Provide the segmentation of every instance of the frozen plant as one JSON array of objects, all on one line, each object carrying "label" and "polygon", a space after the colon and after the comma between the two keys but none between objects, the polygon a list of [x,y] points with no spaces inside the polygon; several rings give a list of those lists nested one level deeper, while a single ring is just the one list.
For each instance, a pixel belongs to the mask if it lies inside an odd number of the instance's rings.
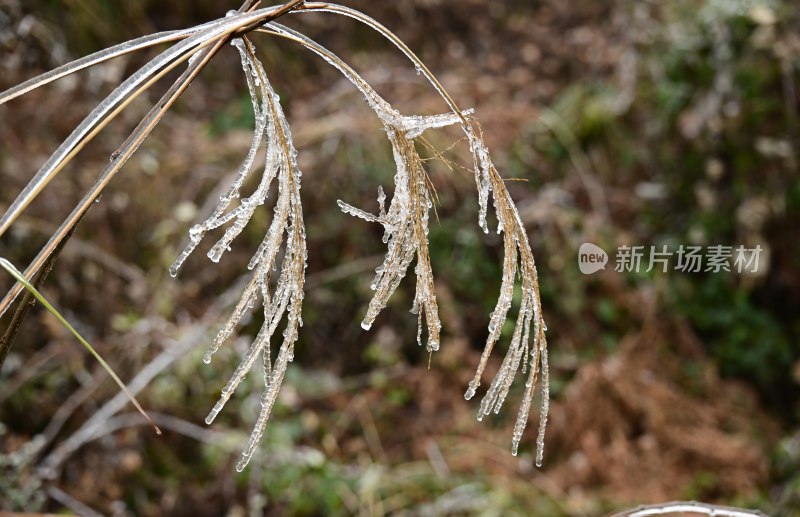
[{"label": "frozen plant", "polygon": [[[288,366],[302,322],[301,311],[307,254],[300,188],[301,176],[288,123],[251,39],[251,33],[263,33],[290,39],[321,57],[356,86],[382,124],[391,145],[396,168],[390,203],[382,186],[378,186],[378,214],[374,214],[338,200],[342,212],[382,225],[387,252],[371,284],[374,294],[361,326],[368,330],[413,263],[417,286],[412,309],[418,316],[418,341],[430,354],[439,349],[441,326],[428,247],[429,214],[435,195],[423,162],[417,151],[416,140],[427,130],[457,124],[465,134],[471,154],[478,193],[479,226],[488,233],[487,213],[491,201],[504,242],[503,276],[498,301],[489,319],[487,341],[476,372],[464,395],[468,400],[477,393],[490,356],[498,342],[512,306],[515,285],[519,282],[521,296],[511,341],[501,365],[479,405],[478,419],[501,409],[519,369],[527,377],[512,439],[512,454],[516,454],[524,432],[537,385],[542,393],[535,463],[541,465],[549,403],[549,381],[546,340],[535,265],[528,238],[516,208],[492,160],[471,110],[461,110],[425,65],[403,42],[377,21],[360,12],[335,4],[294,0],[278,6],[258,8],[259,2],[248,0],[240,9],[217,20],[188,29],[148,35],[104,50],[58,68],[0,94],[0,104],[61,77],[124,54],[170,41],[175,43],[124,81],[91,112],[45,163],[0,219],[0,235],[6,232],[33,199],[75,154],[136,97],[173,68],[186,63],[186,69],[115,153],[103,173],[23,274],[30,281],[192,80],[226,43],[231,43],[239,53],[256,118],[251,146],[234,180],[210,215],[189,230],[189,242],[169,271],[174,276],[209,231],[225,227],[224,234],[207,254],[216,263],[251,219],[257,207],[264,204],[271,189],[278,189],[273,219],[248,266],[253,276],[204,358],[205,363],[236,330],[243,316],[260,304],[264,314],[263,325],[205,421],[211,424],[248,372],[261,360],[265,382],[260,413],[237,468],[242,471],[251,458],[262,436]],[[345,15],[367,25],[398,47],[444,99],[450,112],[431,116],[400,114],[338,56],[303,34],[273,22],[279,16],[316,11]],[[243,198],[240,190],[253,170],[256,153],[264,148],[265,164],[255,191]],[[285,320],[285,330],[274,360],[271,345],[276,329]],[[0,314],[6,311],[21,290],[15,286],[0,303]]]}]

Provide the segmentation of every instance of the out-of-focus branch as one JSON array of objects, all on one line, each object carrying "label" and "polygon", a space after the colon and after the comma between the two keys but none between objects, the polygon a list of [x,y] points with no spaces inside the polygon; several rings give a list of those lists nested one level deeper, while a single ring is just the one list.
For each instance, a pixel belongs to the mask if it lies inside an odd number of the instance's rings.
[{"label": "out-of-focus branch", "polygon": [[609,517],[646,517],[658,515],[684,514],[686,513],[712,516],[715,517],[766,517],[765,513],[755,510],[749,510],[732,507],[714,505],[690,501],[674,501],[660,504],[642,506],[614,514]]}]

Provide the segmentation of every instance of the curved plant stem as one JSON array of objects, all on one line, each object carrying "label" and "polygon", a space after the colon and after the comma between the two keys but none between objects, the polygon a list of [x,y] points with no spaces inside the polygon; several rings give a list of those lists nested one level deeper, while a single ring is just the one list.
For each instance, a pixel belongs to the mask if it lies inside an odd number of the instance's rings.
[{"label": "curved plant stem", "polygon": [[468,122],[455,102],[439,81],[420,58],[398,37],[390,30],[373,18],[361,12],[342,5],[330,3],[305,3],[303,8],[292,11],[296,13],[318,11],[329,12],[349,17],[361,22],[377,31],[404,53],[412,62],[417,70],[430,82],[445,101],[450,109],[461,118],[463,124],[468,126]]}]

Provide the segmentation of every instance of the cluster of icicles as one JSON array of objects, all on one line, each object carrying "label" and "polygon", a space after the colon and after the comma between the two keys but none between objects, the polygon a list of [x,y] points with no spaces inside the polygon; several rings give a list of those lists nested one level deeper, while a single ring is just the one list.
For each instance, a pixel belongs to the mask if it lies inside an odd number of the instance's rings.
[{"label": "cluster of icicles", "polygon": [[[241,319],[260,302],[263,307],[264,323],[245,356],[223,389],[219,400],[206,418],[206,424],[212,423],[243,379],[260,357],[263,363],[265,389],[261,398],[261,410],[237,468],[241,472],[252,457],[262,436],[272,408],[276,400],[288,363],[292,361],[299,328],[302,324],[301,312],[307,253],[305,232],[300,197],[300,172],[288,124],[280,105],[279,98],[268,81],[262,64],[255,56],[252,43],[237,37],[232,42],[240,54],[255,114],[255,130],[249,151],[233,183],[221,198],[218,206],[206,220],[190,229],[190,242],[169,270],[173,277],[207,232],[231,222],[224,234],[208,253],[210,260],[218,262],[231,243],[242,231],[258,207],[266,202],[271,185],[277,177],[278,197],[272,221],[264,239],[247,266],[253,273],[236,307],[203,358],[209,364],[212,356],[234,332]],[[263,142],[266,151],[264,168],[258,187],[250,196],[241,199],[235,208],[227,210],[234,199],[240,199],[240,189],[252,170],[256,155]],[[286,320],[283,340],[273,365],[270,342],[285,314]],[[282,246],[284,250],[279,276],[271,293],[271,279]]]},{"label": "cluster of icicles", "polygon": [[[258,360],[262,359],[265,383],[260,413],[237,469],[241,471],[253,456],[274,405],[302,323],[301,312],[307,253],[300,194],[300,175],[290,131],[280,103],[245,32],[263,32],[296,41],[334,66],[358,88],[386,130],[396,165],[393,194],[387,209],[384,189],[379,186],[377,215],[338,201],[343,212],[383,226],[387,253],[370,286],[375,292],[361,326],[368,330],[415,261],[416,289],[412,311],[418,315],[418,342],[423,345],[423,329],[429,354],[439,349],[441,327],[428,248],[429,212],[434,201],[429,180],[415,143],[425,130],[458,124],[465,134],[472,154],[478,193],[480,227],[488,233],[487,214],[491,198],[504,244],[503,274],[500,297],[488,323],[489,335],[475,375],[464,396],[469,400],[476,394],[492,351],[499,339],[511,308],[517,278],[521,285],[520,306],[508,351],[479,408],[478,419],[500,410],[519,369],[528,375],[513,434],[512,452],[516,454],[526,425],[536,386],[541,386],[541,411],[535,463],[541,464],[549,397],[547,349],[534,261],[528,239],[513,202],[491,160],[471,111],[461,111],[436,79],[408,47],[380,23],[358,11],[334,4],[293,1],[288,4],[230,14],[224,18],[185,30],[153,34],[105,50],[63,66],[1,93],[0,104],[56,79],[126,53],[154,45],[180,40],[127,79],[93,110],[53,154],[0,219],[1,235],[74,154],[130,101],[177,64],[188,59],[191,66],[214,43],[229,37],[240,55],[255,114],[255,129],[251,146],[233,182],[211,215],[189,231],[189,243],[169,270],[173,276],[208,233],[225,227],[224,234],[208,253],[210,259],[218,262],[268,197],[273,184],[277,182],[277,199],[271,224],[248,266],[253,274],[240,299],[204,357],[205,363],[233,333],[246,315],[261,304],[265,322],[205,421],[212,422]],[[304,35],[268,20],[280,14],[324,11],[347,16],[371,27],[400,49],[443,98],[450,112],[432,116],[403,116],[336,55]],[[115,154],[97,182],[25,272],[30,280],[69,227],[74,225],[162,116],[159,112],[143,121],[143,128]],[[263,147],[266,161],[258,185],[248,197],[241,197],[240,191],[253,170],[257,153]],[[283,341],[273,358],[271,340],[284,319]],[[0,314],[22,290],[17,286],[0,303]]]},{"label": "cluster of icicles", "polygon": [[[459,123],[466,134],[473,155],[480,209],[479,224],[488,233],[487,210],[491,194],[498,221],[498,233],[503,233],[505,253],[501,294],[490,319],[487,343],[475,375],[466,392],[467,400],[476,393],[491,353],[498,340],[512,304],[516,277],[520,277],[522,296],[511,345],[479,408],[478,419],[500,410],[519,368],[528,376],[512,439],[512,451],[515,455],[525,429],[537,379],[541,375],[542,403],[536,462],[541,465],[544,432],[548,409],[548,379],[547,352],[533,256],[517,211],[470,117],[472,111],[459,111],[433,116],[402,116],[339,57],[304,35],[274,22],[265,25],[262,30],[295,40],[330,63],[357,87],[380,120],[391,145],[396,166],[393,194],[387,210],[384,190],[379,185],[377,215],[338,200],[342,212],[382,225],[388,250],[371,283],[374,294],[361,325],[368,330],[415,260],[416,291],[411,312],[418,315],[418,342],[431,353],[439,349],[441,328],[428,249],[429,212],[433,204],[430,182],[414,142],[425,130]],[[211,356],[234,332],[242,317],[260,301],[264,311],[264,324],[206,420],[210,424],[260,356],[263,361],[266,385],[261,401],[261,411],[237,469],[244,469],[260,440],[293,351],[301,319],[306,250],[300,198],[300,176],[290,132],[283,111],[249,40],[238,38],[232,42],[240,54],[255,112],[256,126],[252,144],[238,175],[209,218],[190,229],[190,242],[171,268],[173,276],[207,232],[230,223],[223,236],[207,254],[216,263],[243,229],[258,206],[266,202],[271,182],[278,177],[278,194],[274,217],[261,246],[248,264],[253,274],[240,300],[204,358],[209,363]],[[263,142],[266,152],[265,166],[256,191],[229,210],[253,165],[257,151]],[[284,313],[287,321],[281,346],[273,365],[270,341]],[[281,248],[284,252],[280,274],[272,290],[271,275]]]}]

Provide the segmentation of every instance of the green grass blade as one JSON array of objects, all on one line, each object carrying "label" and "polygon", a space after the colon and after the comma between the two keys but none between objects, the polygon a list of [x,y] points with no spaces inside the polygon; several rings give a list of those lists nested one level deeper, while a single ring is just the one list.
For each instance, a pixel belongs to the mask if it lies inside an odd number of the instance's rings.
[{"label": "green grass blade", "polygon": [[27,281],[20,271],[7,259],[0,257],[0,266],[8,272],[18,282],[26,289],[52,314],[58,319],[60,323],[72,333],[76,338],[95,358],[114,380],[136,408],[153,427],[157,434],[161,435],[161,431],[158,427],[146,413],[134,396],[104,359],[99,354],[74,328],[43,296],[31,283]]}]

